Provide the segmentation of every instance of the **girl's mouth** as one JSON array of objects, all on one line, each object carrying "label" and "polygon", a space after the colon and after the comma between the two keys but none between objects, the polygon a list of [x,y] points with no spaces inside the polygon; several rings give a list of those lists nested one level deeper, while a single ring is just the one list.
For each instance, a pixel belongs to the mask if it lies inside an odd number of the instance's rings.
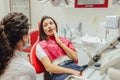
[{"label": "girl's mouth", "polygon": [[50,29],[49,31],[50,33],[53,32],[53,29]]}]

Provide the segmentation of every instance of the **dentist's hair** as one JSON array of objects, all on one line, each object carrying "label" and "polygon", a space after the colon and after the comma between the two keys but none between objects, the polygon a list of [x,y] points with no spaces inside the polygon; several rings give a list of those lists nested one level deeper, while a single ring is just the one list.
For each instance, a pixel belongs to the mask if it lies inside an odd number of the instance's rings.
[{"label": "dentist's hair", "polygon": [[0,75],[4,73],[4,71],[7,67],[10,62],[11,59],[14,55],[14,50],[15,52],[17,42],[18,42],[22,39],[23,35],[28,34],[29,27],[28,20],[28,19],[24,14],[20,13],[12,12],[13,13],[9,13],[1,20],[0,25]]}]

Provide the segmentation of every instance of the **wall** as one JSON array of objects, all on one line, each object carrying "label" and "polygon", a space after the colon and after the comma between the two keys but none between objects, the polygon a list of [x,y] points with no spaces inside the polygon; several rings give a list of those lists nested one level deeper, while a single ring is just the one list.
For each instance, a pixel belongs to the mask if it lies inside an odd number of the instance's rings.
[{"label": "wall", "polygon": [[0,21],[9,11],[10,13],[9,4],[9,0],[0,0]]},{"label": "wall", "polygon": [[55,21],[56,19],[59,26],[60,27],[65,27],[65,24],[68,24],[73,27],[79,26],[78,25],[81,21],[82,23],[83,34],[87,34],[97,36],[95,35],[102,37],[104,34],[105,36],[105,32],[106,30],[104,28],[105,24],[104,26],[105,16],[112,15],[114,15],[119,16],[120,14],[120,9],[117,7],[112,6],[110,5],[111,1],[109,1],[109,3],[110,7],[108,8],[77,8],[77,9],[70,7],[55,7],[50,4],[50,1],[49,1],[46,3],[40,3],[40,1],[36,0],[31,0],[31,8],[32,24],[33,28],[37,28],[37,23],[41,18],[42,16],[47,15],[51,16],[51,17],[55,18]]},{"label": "wall", "polygon": [[[36,30],[38,22],[41,18],[42,16],[47,15],[51,16],[51,17],[55,18],[56,22],[57,21],[59,28],[67,27],[66,26],[67,23],[70,27],[74,27],[78,26],[79,23],[82,22],[82,31],[84,35],[87,34],[91,35],[96,36],[96,35],[101,37],[103,36],[104,38],[105,34],[105,30],[106,31],[104,27],[105,25],[104,26],[105,20],[105,16],[112,15],[114,15],[119,16],[120,14],[120,10],[119,8],[120,6],[115,6],[111,5],[111,0],[109,0],[109,8],[78,8],[76,9],[72,7],[64,7],[63,5],[59,7],[55,7],[50,4],[50,1],[49,1],[46,3],[40,3],[40,1],[36,0],[31,0],[31,12],[32,26],[33,30],[35,28]],[[0,0],[0,19],[9,12],[10,12],[9,4],[9,0]],[[113,33],[109,34],[112,35],[117,34],[115,30],[114,30],[109,31]],[[73,7],[73,4],[72,5]]]},{"label": "wall", "polygon": [[0,0],[0,20],[1,20],[5,13],[5,5],[3,4],[5,4],[4,1],[5,0]]}]

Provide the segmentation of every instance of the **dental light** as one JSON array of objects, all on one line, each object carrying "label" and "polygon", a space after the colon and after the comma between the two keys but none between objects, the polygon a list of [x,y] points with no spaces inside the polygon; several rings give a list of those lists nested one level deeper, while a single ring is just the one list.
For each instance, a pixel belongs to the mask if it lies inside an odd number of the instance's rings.
[{"label": "dental light", "polygon": [[51,1],[49,2],[53,5],[51,6],[58,6],[62,3],[64,2],[66,5],[69,5],[69,1],[70,2],[74,3],[74,0],[37,0],[41,3],[45,3],[49,1]]}]

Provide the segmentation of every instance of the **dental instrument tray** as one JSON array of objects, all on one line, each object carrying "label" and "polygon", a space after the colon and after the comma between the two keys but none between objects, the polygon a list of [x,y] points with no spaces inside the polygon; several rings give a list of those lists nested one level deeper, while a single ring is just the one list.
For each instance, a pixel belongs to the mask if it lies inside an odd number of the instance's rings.
[{"label": "dental instrument tray", "polygon": [[88,80],[88,79],[82,76],[69,75],[65,80]]}]

